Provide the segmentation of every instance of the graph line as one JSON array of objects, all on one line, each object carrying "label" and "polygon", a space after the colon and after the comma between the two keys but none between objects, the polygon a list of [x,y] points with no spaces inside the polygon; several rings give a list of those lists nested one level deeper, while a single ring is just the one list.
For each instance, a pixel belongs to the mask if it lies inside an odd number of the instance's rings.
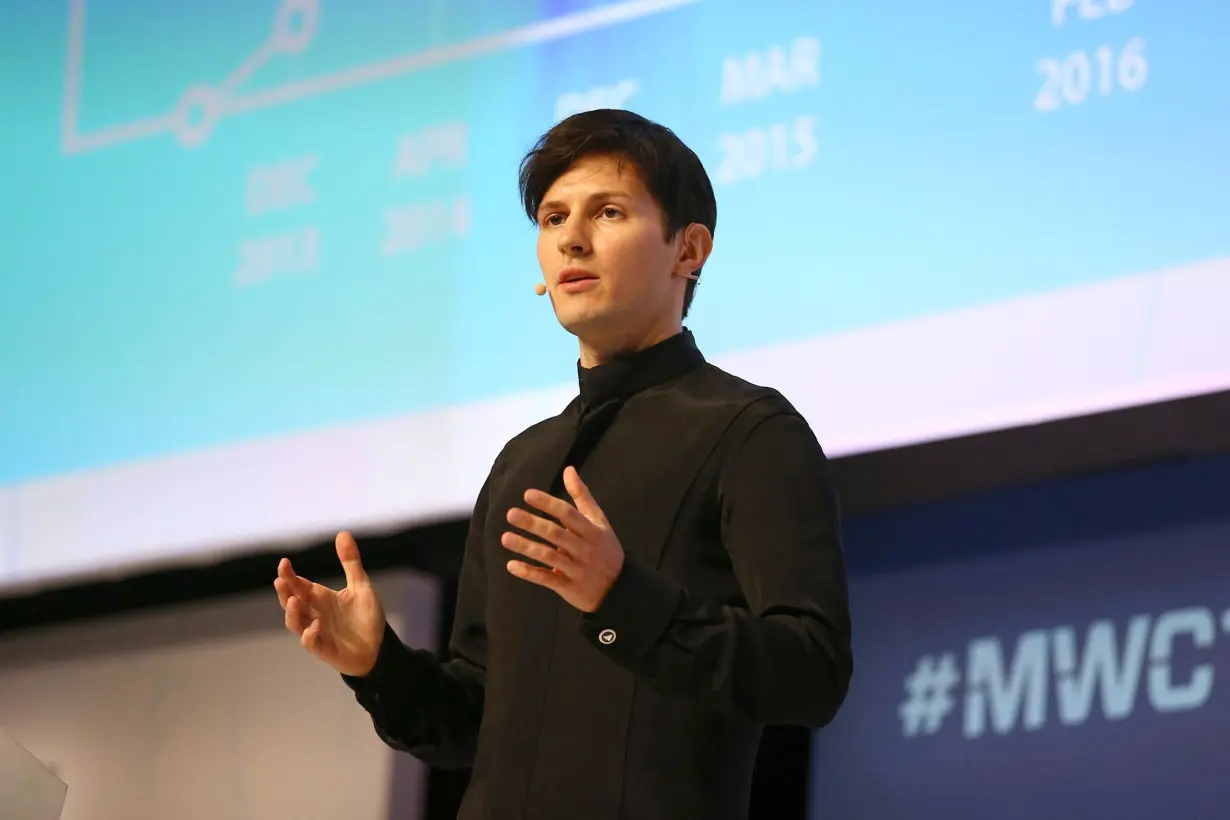
[{"label": "graph line", "polygon": [[696,0],[630,0],[549,19],[454,44],[435,47],[269,89],[239,94],[241,88],[270,60],[279,55],[300,53],[307,49],[316,34],[320,0],[284,0],[278,10],[271,35],[218,85],[198,85],[186,89],[170,112],[84,133],[78,127],[81,79],[84,57],[87,0],[69,0],[69,28],[61,146],[65,154],[82,154],[171,132],[183,147],[190,148],[205,144],[223,118],[281,105],[486,54],[545,43],[622,24],[700,2]]}]

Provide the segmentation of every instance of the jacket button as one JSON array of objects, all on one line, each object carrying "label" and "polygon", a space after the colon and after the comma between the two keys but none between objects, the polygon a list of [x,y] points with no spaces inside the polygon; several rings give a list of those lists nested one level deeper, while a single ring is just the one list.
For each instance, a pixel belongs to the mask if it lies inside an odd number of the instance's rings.
[{"label": "jacket button", "polygon": [[608,628],[601,631],[598,636],[600,642],[605,645],[611,645],[617,638],[615,630]]}]

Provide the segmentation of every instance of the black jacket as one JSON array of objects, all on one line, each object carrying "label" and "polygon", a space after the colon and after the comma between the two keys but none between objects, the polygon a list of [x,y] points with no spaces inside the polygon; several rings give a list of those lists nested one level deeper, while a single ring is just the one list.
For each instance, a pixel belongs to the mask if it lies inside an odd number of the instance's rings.
[{"label": "black jacket", "polygon": [[[460,815],[465,820],[576,820],[746,817],[752,771],[764,723],[822,726],[831,720],[846,695],[852,669],[848,605],[835,493],[825,457],[807,423],[778,392],[746,383],[706,363],[687,330],[657,346],[580,373],[580,395],[561,413],[514,437],[497,458],[476,502],[464,555],[448,662],[404,646],[389,628],[375,668],[364,679],[346,678],[384,741],[437,767],[474,767]],[[560,474],[569,463],[577,467],[626,550],[625,566],[597,613],[583,615],[548,590],[510,575],[505,563],[516,556],[500,544],[508,510],[532,487],[567,498]]]}]

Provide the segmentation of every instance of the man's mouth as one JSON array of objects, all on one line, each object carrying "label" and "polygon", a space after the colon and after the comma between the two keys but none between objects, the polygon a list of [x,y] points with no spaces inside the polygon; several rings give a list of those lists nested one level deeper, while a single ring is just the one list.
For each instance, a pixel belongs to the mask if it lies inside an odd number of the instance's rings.
[{"label": "man's mouth", "polygon": [[596,276],[589,272],[578,268],[566,268],[558,275],[558,282],[562,285],[574,282],[588,281],[597,280]]}]

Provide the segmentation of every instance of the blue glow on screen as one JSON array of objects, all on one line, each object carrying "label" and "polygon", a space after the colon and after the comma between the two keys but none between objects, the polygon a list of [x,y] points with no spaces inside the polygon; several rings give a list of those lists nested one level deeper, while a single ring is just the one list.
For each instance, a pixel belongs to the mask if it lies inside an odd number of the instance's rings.
[{"label": "blue glow on screen", "polygon": [[[533,230],[518,206],[515,169],[525,149],[562,114],[561,99],[605,86],[588,100],[613,101],[672,127],[696,150],[719,185],[717,243],[689,321],[709,355],[845,331],[1229,254],[1230,62],[1223,58],[1230,13],[1215,3],[1060,4],[1061,25],[1050,2],[1002,4],[956,0],[946,4],[704,0],[674,3],[446,1],[140,3],[124,0],[0,4],[0,98],[8,101],[0,141],[0,201],[5,269],[0,291],[0,483],[292,431],[355,422],[565,383],[572,378],[575,347],[531,290],[538,277]],[[290,206],[264,210],[249,194],[254,172],[276,177],[276,168],[307,170],[308,190],[289,190]],[[769,67],[774,46],[785,59],[780,74],[748,74],[752,51]],[[747,85],[740,99],[723,67],[732,58]],[[280,8],[289,14],[283,39],[273,38]],[[1099,19],[1080,19],[1080,8],[1103,9]]]}]

